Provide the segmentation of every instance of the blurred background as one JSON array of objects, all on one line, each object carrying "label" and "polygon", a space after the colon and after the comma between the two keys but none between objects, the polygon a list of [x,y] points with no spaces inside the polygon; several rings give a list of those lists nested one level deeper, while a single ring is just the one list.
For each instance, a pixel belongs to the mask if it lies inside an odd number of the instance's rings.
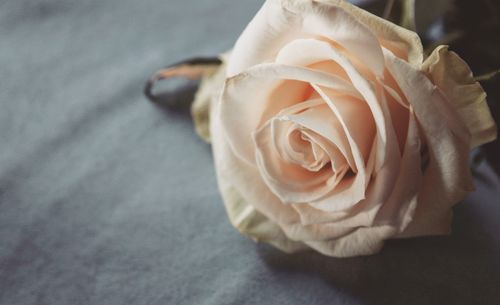
[{"label": "blurred background", "polygon": [[[150,104],[142,94],[143,83],[153,72],[166,65],[194,56],[212,56],[229,49],[263,1],[187,0],[5,0],[0,2],[0,304],[326,304],[420,305],[425,304],[497,304],[500,299],[500,156],[499,140],[474,153],[477,191],[455,207],[454,233],[450,236],[390,241],[379,255],[336,260],[310,252],[286,255],[266,245],[257,245],[237,232],[228,221],[217,189],[210,148],[196,136],[187,111],[196,83],[174,90],[165,104]],[[493,0],[416,0],[416,28],[428,48],[438,41],[446,42],[469,63],[476,75],[484,75],[500,68],[500,2]],[[387,9],[387,1],[353,1],[373,12],[398,22],[403,18],[401,1],[395,0],[391,11]],[[488,93],[490,106],[498,123],[500,116],[500,79],[498,75],[482,83]]]}]

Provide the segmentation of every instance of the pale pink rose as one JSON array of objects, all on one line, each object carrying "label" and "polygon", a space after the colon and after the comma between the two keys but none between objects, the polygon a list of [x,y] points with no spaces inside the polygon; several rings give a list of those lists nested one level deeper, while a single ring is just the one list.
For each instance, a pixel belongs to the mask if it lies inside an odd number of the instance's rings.
[{"label": "pale pink rose", "polygon": [[227,78],[222,92],[211,108],[211,135],[219,185],[232,224],[243,233],[258,241],[268,242],[288,252],[311,248],[327,255],[341,257],[372,254],[380,250],[385,239],[449,233],[453,206],[473,189],[468,159],[471,148],[492,140],[496,137],[496,128],[486,103],[484,90],[473,79],[467,64],[445,47],[439,47],[424,62],[421,43],[417,35],[343,1],[269,0],[263,6],[239,38],[227,63]]}]

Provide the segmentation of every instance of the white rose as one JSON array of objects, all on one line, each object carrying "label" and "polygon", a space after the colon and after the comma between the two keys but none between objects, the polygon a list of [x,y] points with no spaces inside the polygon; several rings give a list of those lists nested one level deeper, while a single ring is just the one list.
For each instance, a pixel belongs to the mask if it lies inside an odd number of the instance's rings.
[{"label": "white rose", "polygon": [[256,240],[268,242],[287,252],[311,248],[327,255],[340,257],[371,254],[379,251],[385,239],[450,233],[451,207],[473,189],[468,159],[471,148],[492,140],[496,137],[496,127],[491,117],[482,88],[473,78],[467,64],[444,46],[439,47],[424,62],[421,43],[417,35],[343,1],[269,0],[263,6],[239,38],[227,63],[227,79],[220,95],[212,101],[210,130],[219,185],[232,224],[242,232]]}]

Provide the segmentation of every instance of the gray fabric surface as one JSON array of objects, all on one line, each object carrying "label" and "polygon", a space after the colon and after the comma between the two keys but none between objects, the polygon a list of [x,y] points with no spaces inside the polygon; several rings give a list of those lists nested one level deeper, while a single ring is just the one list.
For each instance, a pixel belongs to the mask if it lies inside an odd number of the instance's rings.
[{"label": "gray fabric surface", "polygon": [[[8,0],[0,3],[0,304],[10,305],[31,304],[292,304],[498,304],[500,297],[500,201],[500,182],[485,165],[481,167],[476,192],[457,207],[453,236],[391,241],[377,256],[346,259],[332,259],[311,252],[287,255],[265,245],[257,245],[234,230],[226,217],[216,185],[210,147],[197,138],[185,111],[164,109],[147,102],[141,92],[144,80],[155,70],[166,64],[195,55],[212,55],[229,48],[259,6],[259,1],[201,0],[196,1],[178,0],[87,0]],[[191,93],[183,91],[176,97],[184,101]]]}]

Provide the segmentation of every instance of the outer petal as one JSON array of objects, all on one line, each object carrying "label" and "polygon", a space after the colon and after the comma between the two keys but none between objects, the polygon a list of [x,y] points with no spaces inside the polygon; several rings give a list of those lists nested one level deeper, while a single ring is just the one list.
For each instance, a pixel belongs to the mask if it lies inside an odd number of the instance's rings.
[{"label": "outer petal", "polygon": [[467,193],[473,190],[472,179],[468,163],[470,141],[470,137],[467,129],[455,111],[440,92],[423,73],[413,68],[390,53],[386,52],[387,68],[397,82],[409,102],[412,106],[424,136],[429,156],[429,162],[424,171],[422,186],[418,195],[418,203],[413,220],[399,237],[444,234],[449,233],[451,221],[451,207],[464,197]]},{"label": "outer petal", "polygon": [[415,116],[412,109],[410,110],[408,129],[398,177],[394,185],[392,192],[390,196],[377,213],[374,225],[392,225],[402,232],[413,218],[417,201],[417,195],[420,188],[422,179],[421,162],[421,141]]},{"label": "outer petal", "polygon": [[475,147],[494,140],[497,136],[497,128],[489,110],[486,98],[486,94],[479,83],[474,80],[470,68],[456,53],[449,51],[447,46],[438,46],[423,64],[422,69],[432,81],[436,85],[442,90],[450,102],[457,110],[460,117],[466,125],[472,137],[470,146]]},{"label": "outer petal", "polygon": [[305,241],[306,244],[317,251],[326,255],[338,257],[349,257],[374,254],[380,251],[384,243],[384,241],[394,235],[398,230],[392,226],[387,226],[372,227],[361,227],[357,229],[350,234],[334,240],[318,241]]},{"label": "outer petal", "polygon": [[228,68],[228,75],[231,76],[241,72],[247,68],[260,63],[272,61],[282,46],[294,39],[308,37],[324,37],[338,43],[355,56],[378,75],[383,74],[384,65],[382,51],[376,36],[364,25],[339,6],[319,3],[314,1],[294,0],[268,0],[249,24],[236,43]]},{"label": "outer petal", "polygon": [[228,180],[222,180],[219,184],[226,207],[229,218],[233,226],[239,230],[243,234],[248,236],[258,242],[266,242],[271,244],[283,251],[290,253],[307,249],[303,242],[293,241],[287,238],[279,226],[268,218],[258,211],[246,201],[236,189],[228,184]]},{"label": "outer petal", "polygon": [[322,3],[329,4],[340,7],[353,16],[360,22],[366,26],[376,35],[383,46],[389,49],[399,57],[408,62],[415,68],[419,68],[423,60],[423,48],[419,36],[414,32],[410,31],[384,19],[370,13],[358,7],[351,4],[347,1],[341,0],[315,0]]}]

